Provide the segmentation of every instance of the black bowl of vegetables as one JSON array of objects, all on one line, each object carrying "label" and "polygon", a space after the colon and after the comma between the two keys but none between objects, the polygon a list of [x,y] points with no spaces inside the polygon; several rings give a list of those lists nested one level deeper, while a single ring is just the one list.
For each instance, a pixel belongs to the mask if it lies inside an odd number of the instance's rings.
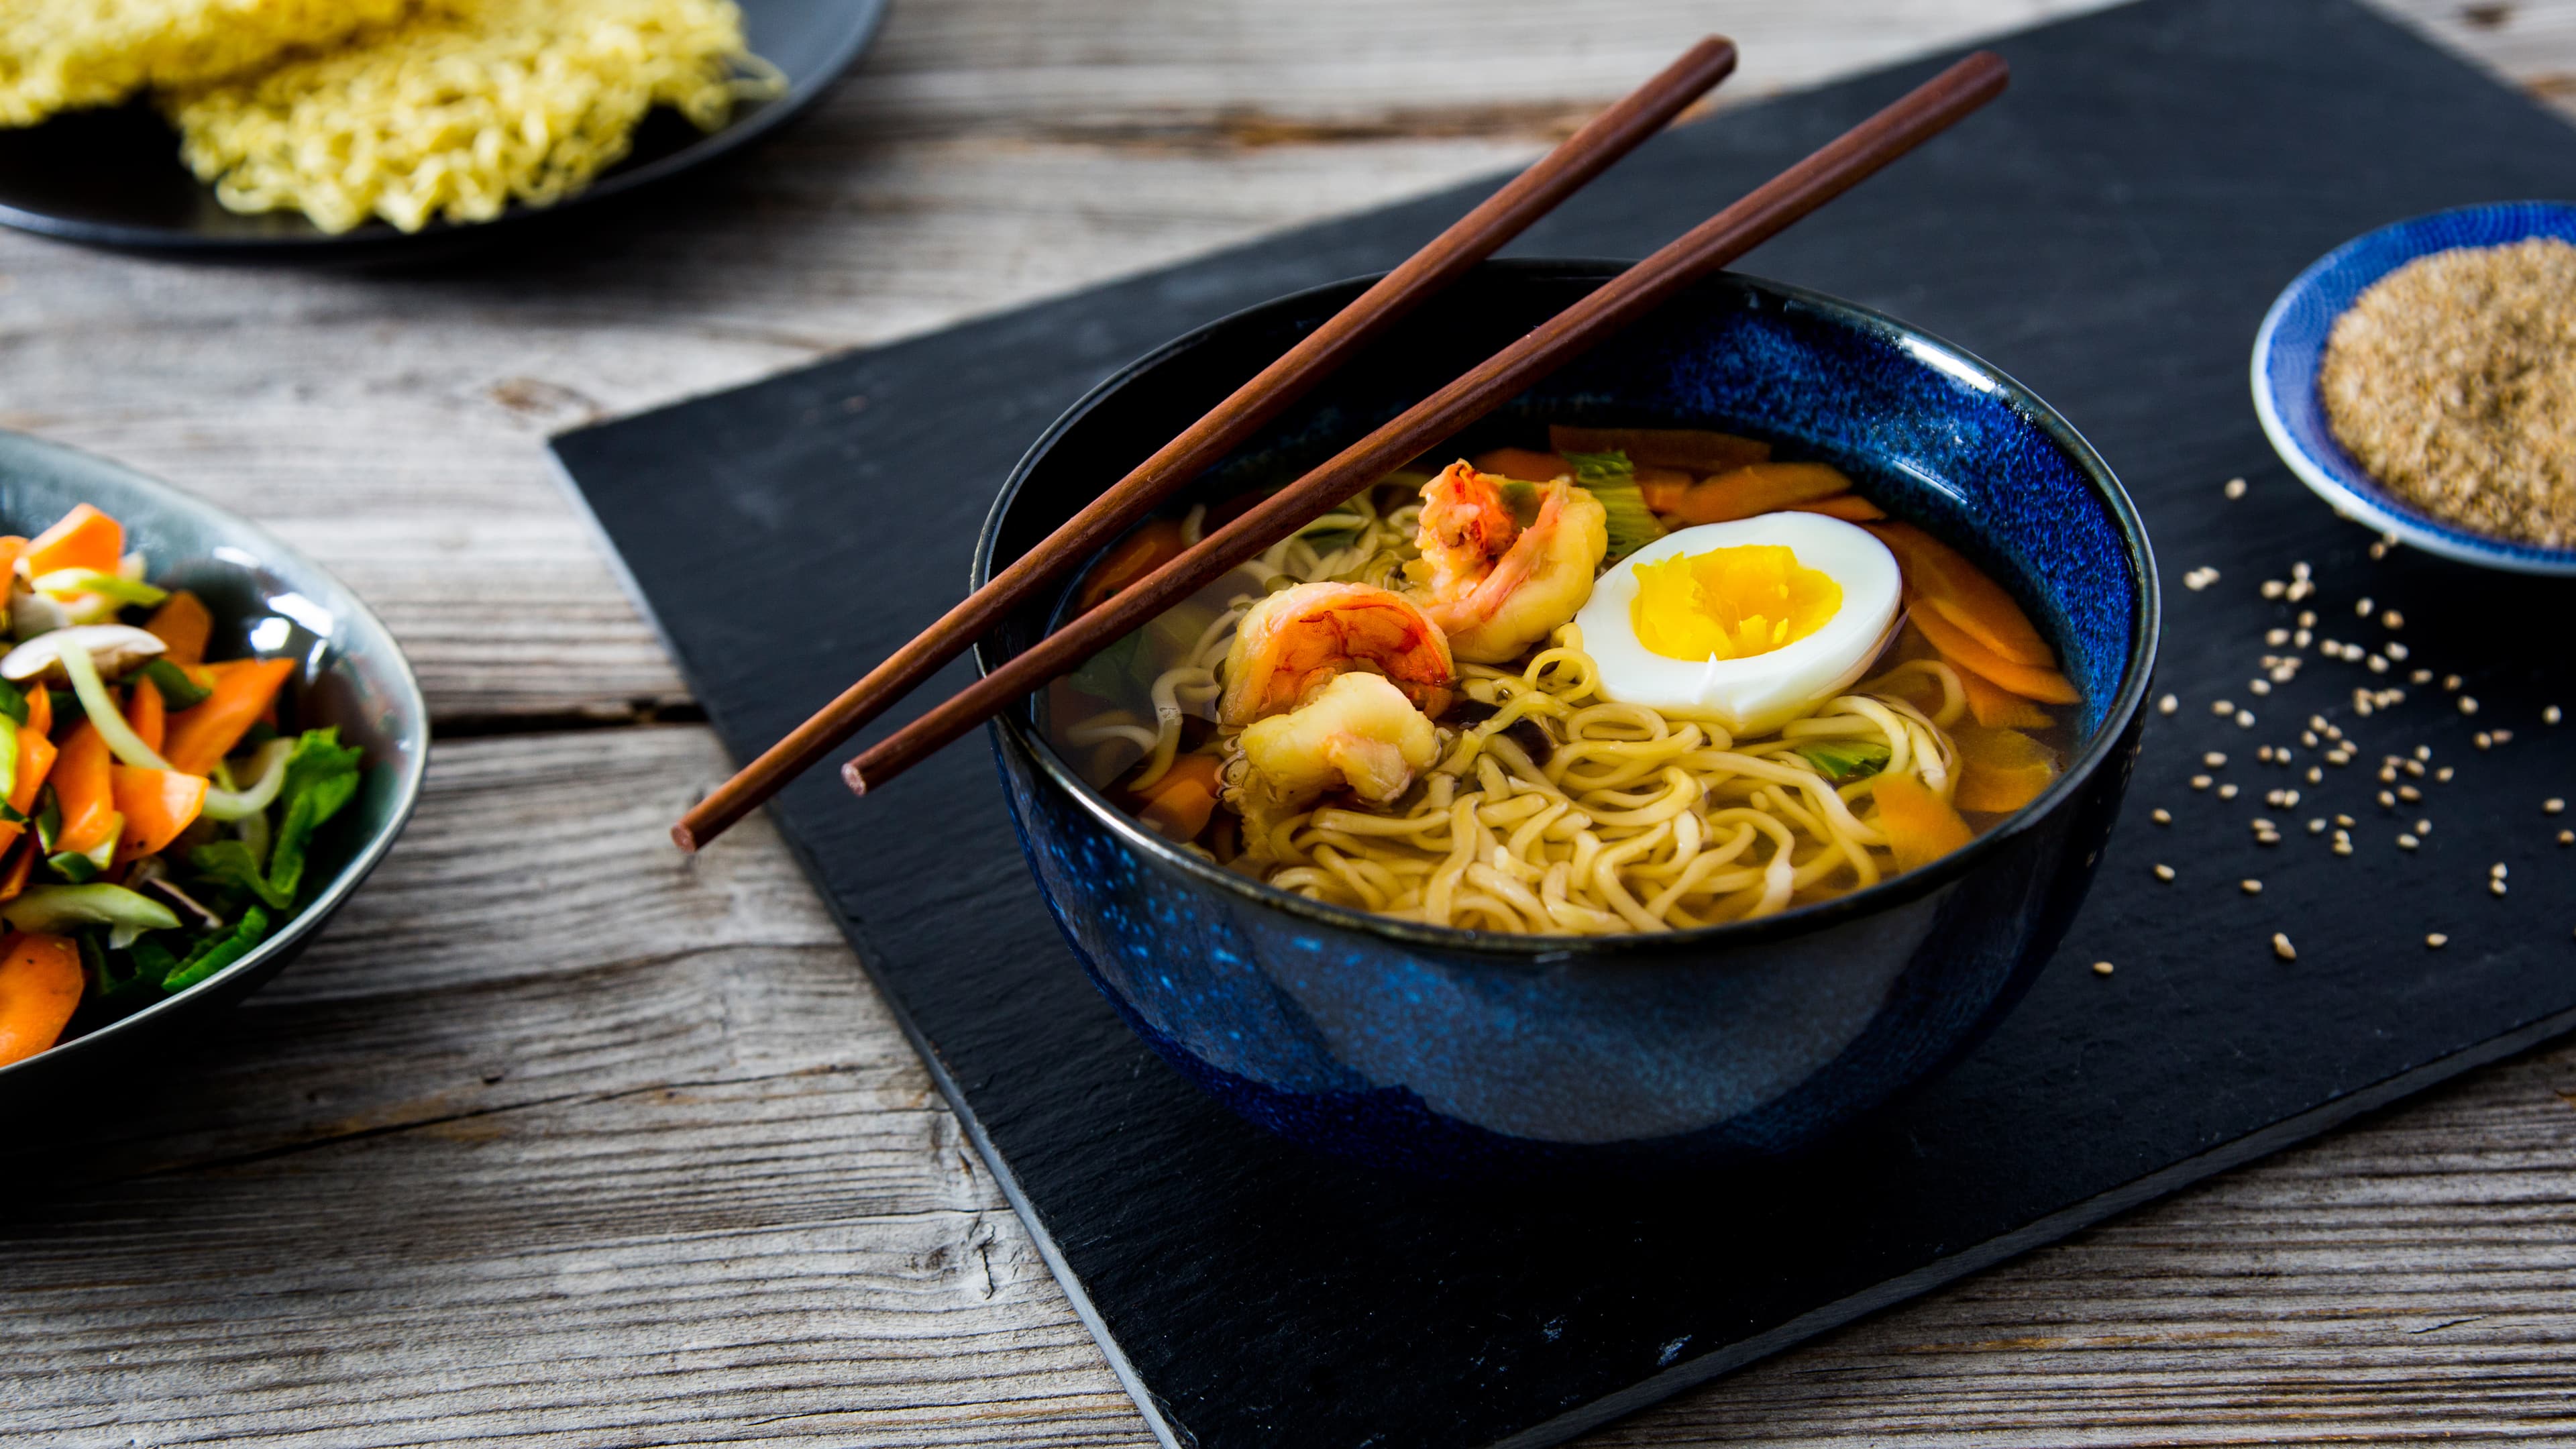
[{"label": "black bowl of vegetables", "polygon": [[416,802],[428,750],[425,706],[409,667],[383,625],[326,571],[254,525],[117,465],[55,445],[0,432],[0,580],[7,580],[0,691],[0,1103],[25,1102],[194,1027],[254,989],[295,956],[390,847]]}]

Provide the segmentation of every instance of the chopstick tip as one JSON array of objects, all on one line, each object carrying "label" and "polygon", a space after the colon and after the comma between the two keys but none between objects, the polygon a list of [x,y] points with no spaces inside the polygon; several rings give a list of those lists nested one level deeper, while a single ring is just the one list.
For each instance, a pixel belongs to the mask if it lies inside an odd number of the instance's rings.
[{"label": "chopstick tip", "polygon": [[867,793],[868,783],[857,760],[852,760],[842,767],[841,774],[846,784],[854,795],[863,796]]},{"label": "chopstick tip", "polygon": [[681,851],[692,854],[696,853],[701,845],[697,835],[686,820],[673,825],[670,830],[671,838]]}]

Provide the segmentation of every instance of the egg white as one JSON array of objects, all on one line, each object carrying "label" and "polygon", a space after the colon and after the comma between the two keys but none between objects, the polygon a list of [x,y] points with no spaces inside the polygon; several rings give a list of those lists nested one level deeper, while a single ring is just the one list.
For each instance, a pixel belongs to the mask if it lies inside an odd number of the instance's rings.
[{"label": "egg white", "polygon": [[[1682,528],[1639,549],[1602,576],[1575,621],[1599,670],[1601,694],[1612,701],[1643,705],[1676,717],[1712,720],[1739,737],[1768,733],[1855,682],[1876,659],[1895,627],[1901,606],[1901,578],[1895,558],[1875,536],[1852,523],[1814,513],[1780,512],[1743,520]],[[1772,651],[1747,658],[1690,662],[1655,654],[1637,640],[1630,609],[1640,589],[1635,569],[1670,557],[1752,544],[1791,547],[1801,566],[1829,575],[1843,592],[1836,614],[1815,632]]]}]

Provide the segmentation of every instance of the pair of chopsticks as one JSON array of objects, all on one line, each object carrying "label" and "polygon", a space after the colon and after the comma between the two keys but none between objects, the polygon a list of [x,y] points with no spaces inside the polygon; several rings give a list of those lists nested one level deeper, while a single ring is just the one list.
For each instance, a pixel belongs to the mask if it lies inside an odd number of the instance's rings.
[{"label": "pair of chopsticks", "polygon": [[[850,789],[862,795],[1156,617],[1172,604],[1276,543],[1641,317],[1680,290],[1786,228],[1999,94],[2009,75],[2002,58],[1980,51],[1951,66],[1166,563],[863,752],[842,769]],[[1577,133],[1397,268],[1038,545],[695,806],[671,832],[682,848],[695,851],[971,645],[1014,607],[1079,567],[1423,299],[1474,265],[1663,125],[1733,69],[1734,46],[1711,37]]]}]

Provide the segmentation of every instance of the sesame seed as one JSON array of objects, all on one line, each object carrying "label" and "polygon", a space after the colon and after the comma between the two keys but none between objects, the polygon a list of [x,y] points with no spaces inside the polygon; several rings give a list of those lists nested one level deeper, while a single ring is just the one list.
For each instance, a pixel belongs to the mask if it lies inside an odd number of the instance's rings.
[{"label": "sesame seed", "polygon": [[2432,749],[2427,745],[2420,744],[2414,748],[2413,757],[2418,760],[2427,761],[2431,758]]},{"label": "sesame seed", "polygon": [[2486,751],[2492,749],[2493,739],[2491,735],[2485,732],[2480,732],[2473,737],[2473,744],[2479,751]]},{"label": "sesame seed", "polygon": [[2258,747],[2257,754],[2258,761],[2268,763],[2272,761],[2274,757],[2273,747],[2267,744]]},{"label": "sesame seed", "polygon": [[2420,686],[2432,682],[2434,676],[2432,670],[2419,668],[2410,672],[2409,682]]},{"label": "sesame seed", "polygon": [[2422,778],[2426,772],[2424,764],[2417,760],[2404,761],[2401,767],[2410,776],[2417,778]]},{"label": "sesame seed", "polygon": [[2260,595],[2266,599],[2279,599],[2286,593],[2288,587],[2283,581],[2268,579],[2263,581],[2260,587]]},{"label": "sesame seed", "polygon": [[2503,879],[2490,879],[2489,884],[2490,893],[2497,897],[2502,897],[2508,894],[2508,885]]},{"label": "sesame seed", "polygon": [[2151,818],[2157,825],[2169,825],[2172,820],[2172,816],[2168,809],[2158,807],[2151,812]]},{"label": "sesame seed", "polygon": [[2159,700],[2157,708],[2161,714],[2169,716],[2173,715],[2179,710],[2179,700],[2175,695],[2168,693]]},{"label": "sesame seed", "polygon": [[2307,562],[2298,562],[2293,565],[2292,574],[2294,581],[2309,581],[2312,577],[2312,568]]},{"label": "sesame seed", "polygon": [[2332,728],[2331,724],[2323,716],[2311,714],[2307,722],[2309,729],[2319,732],[2329,732]]},{"label": "sesame seed", "polygon": [[2233,800],[2238,793],[2238,787],[2231,783],[2218,786],[2217,794],[2221,800]]},{"label": "sesame seed", "polygon": [[2285,628],[2276,627],[2267,631],[2265,635],[2265,643],[2273,647],[2280,647],[2288,644],[2290,637],[2290,631]]},{"label": "sesame seed", "polygon": [[2409,658],[2410,652],[2404,644],[2396,641],[2390,641],[2382,647],[2386,657],[2393,661],[2402,662]]},{"label": "sesame seed", "polygon": [[2308,627],[2303,626],[2293,633],[2293,643],[2295,647],[2303,649],[2309,646],[2313,639],[2313,635]]},{"label": "sesame seed", "polygon": [[2372,673],[2384,674],[2390,669],[2389,660],[2379,655],[2374,654],[2368,656],[2366,660],[2367,666]]},{"label": "sesame seed", "polygon": [[2466,715],[2474,715],[2478,709],[2478,701],[2473,697],[2463,695],[2458,701],[2458,707],[2461,714]]},{"label": "sesame seed", "polygon": [[2307,831],[2313,835],[2322,835],[2327,828],[2327,822],[2323,817],[2309,819],[2307,823]]},{"label": "sesame seed", "polygon": [[2153,867],[2153,873],[2159,881],[2170,882],[2176,879],[2176,872],[2171,866],[2159,863]]},{"label": "sesame seed", "polygon": [[2397,794],[2400,799],[2411,803],[2421,801],[2422,793],[2418,788],[2412,785],[2401,785],[2398,789]]},{"label": "sesame seed", "polygon": [[2298,616],[2296,622],[2300,629],[2312,629],[2317,621],[2317,617],[2313,611],[2302,611]]},{"label": "sesame seed", "polygon": [[2201,591],[2218,581],[2221,576],[2219,570],[2213,567],[2202,566],[2185,574],[2183,580],[2186,587],[2193,591]]},{"label": "sesame seed", "polygon": [[2355,818],[2346,814],[2338,814],[2332,818],[2336,826],[2344,828],[2351,828],[2357,824]]},{"label": "sesame seed", "polygon": [[2369,596],[2364,596],[2356,602],[2355,611],[2356,615],[2363,618],[2369,617],[2374,610],[2373,600]]},{"label": "sesame seed", "polygon": [[2211,712],[2217,716],[2224,717],[2234,714],[2236,706],[2231,701],[2222,699],[2213,702]]},{"label": "sesame seed", "polygon": [[2297,955],[2296,951],[2286,934],[2277,932],[2271,937],[2271,946],[2276,956],[2284,961],[2294,961]]},{"label": "sesame seed", "polygon": [[2100,960],[2093,963],[2091,968],[2094,974],[2105,977],[2112,975],[2115,969],[2113,963],[2107,960]]},{"label": "sesame seed", "polygon": [[2262,887],[2261,881],[2249,878],[2241,881],[2239,886],[2244,893],[2250,895],[2260,894]]},{"label": "sesame seed", "polygon": [[2542,713],[2543,722],[2552,725],[2560,723],[2563,717],[2560,707],[2553,704],[2545,708]]},{"label": "sesame seed", "polygon": [[2300,739],[2303,746],[2310,748],[2315,748],[2320,744],[2320,740],[2314,730],[2310,729],[2301,733]]},{"label": "sesame seed", "polygon": [[2227,757],[2223,752],[2211,751],[2205,754],[2203,758],[2205,765],[2213,769],[2224,767],[2227,762]]},{"label": "sesame seed", "polygon": [[2353,852],[2354,848],[2348,839],[2337,839],[2332,846],[2332,853],[2338,856],[2350,856]]},{"label": "sesame seed", "polygon": [[2492,732],[2492,738],[2495,744],[2502,745],[2510,742],[2512,738],[2512,732],[2508,729],[2499,728]]},{"label": "sesame seed", "polygon": [[2544,814],[2554,815],[2562,813],[2565,808],[2565,802],[2562,798],[2552,797],[2542,802],[2542,809]]},{"label": "sesame seed", "polygon": [[2339,748],[2328,750],[2323,757],[2328,763],[2338,766],[2348,765],[2353,757],[2349,751]]},{"label": "sesame seed", "polygon": [[2461,676],[2454,674],[2443,677],[2442,688],[2447,691],[2457,691],[2461,686],[2463,681]]},{"label": "sesame seed", "polygon": [[2411,833],[2400,833],[2396,838],[2396,843],[2400,849],[2412,851],[2419,847],[2421,841]]},{"label": "sesame seed", "polygon": [[2503,862],[2497,862],[2490,866],[2490,877],[2496,879],[2505,879],[2509,873],[2507,864]]},{"label": "sesame seed", "polygon": [[2382,783],[2393,784],[2397,780],[2396,768],[2393,764],[2383,766],[2378,773],[2378,778]]},{"label": "sesame seed", "polygon": [[2248,689],[2258,696],[2268,695],[2273,687],[2268,680],[2262,679],[2249,680]]},{"label": "sesame seed", "polygon": [[2426,934],[2425,943],[2428,948],[2439,949],[2446,945],[2449,939],[2446,934],[2438,932]]},{"label": "sesame seed", "polygon": [[2280,792],[2283,809],[2296,808],[2300,801],[2300,792],[2295,789],[2286,789]]},{"label": "sesame seed", "polygon": [[2377,793],[2377,800],[2383,809],[2393,809],[2396,802],[2394,795],[2389,791],[2383,790]]},{"label": "sesame seed", "polygon": [[2305,774],[2305,780],[2312,785],[2322,783],[2323,771],[2321,767],[2310,766]]},{"label": "sesame seed", "polygon": [[2561,830],[2556,838],[2557,844],[2563,847],[2572,845],[2576,845],[2576,830]]},{"label": "sesame seed", "polygon": [[2228,479],[2222,489],[2223,496],[2230,500],[2242,498],[2246,493],[2248,488],[2247,482],[2242,476]]},{"label": "sesame seed", "polygon": [[2381,619],[2383,627],[2390,630],[2402,629],[2405,621],[2403,615],[2395,609],[2391,609],[2384,612]]},{"label": "sesame seed", "polygon": [[2367,556],[2374,561],[2384,559],[2389,551],[2389,545],[2383,541],[2375,541],[2367,547]]},{"label": "sesame seed", "polygon": [[2249,710],[2240,710],[2235,713],[2235,723],[2242,728],[2250,728],[2256,723],[2256,716]]},{"label": "sesame seed", "polygon": [[2211,776],[2204,774],[2199,774],[2191,777],[2189,782],[2191,789],[2204,791],[2210,788],[2213,782]]},{"label": "sesame seed", "polygon": [[2414,822],[2415,833],[2419,835],[2427,835],[2431,833],[2433,824],[2427,819],[2419,819]]}]

